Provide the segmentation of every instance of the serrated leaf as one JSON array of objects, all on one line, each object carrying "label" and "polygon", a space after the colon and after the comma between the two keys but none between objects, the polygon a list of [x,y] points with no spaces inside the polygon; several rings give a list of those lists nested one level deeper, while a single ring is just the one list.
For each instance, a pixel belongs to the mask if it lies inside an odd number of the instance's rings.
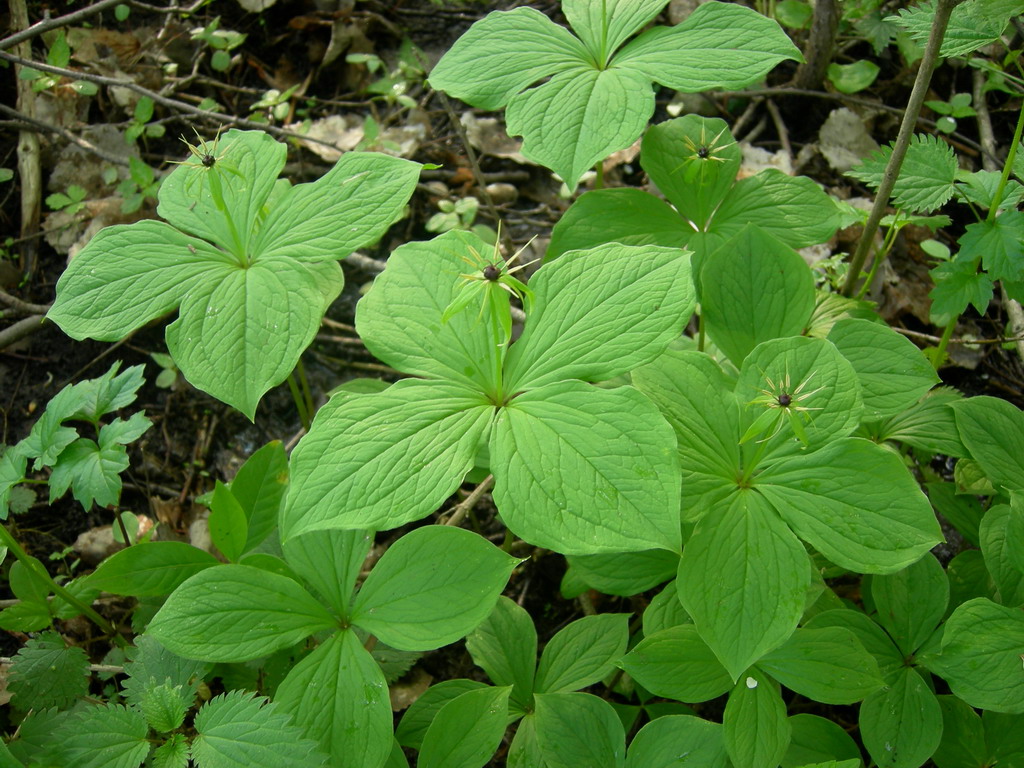
[{"label": "serrated leaf", "polygon": [[214,698],[204,706],[195,717],[194,726],[197,733],[191,744],[191,756],[199,768],[249,768],[255,765],[273,765],[282,768],[315,768],[324,764],[325,756],[317,751],[315,743],[303,737],[303,731],[291,722],[278,705],[252,693],[236,690]]},{"label": "serrated leaf", "polygon": [[932,318],[940,317],[951,318],[962,314],[970,304],[981,314],[985,314],[993,296],[993,282],[986,274],[977,272],[977,261],[965,262],[954,261],[943,263],[932,269],[930,274],[936,285],[928,295],[932,300],[932,305],[929,311]]},{"label": "serrated leaf", "polygon": [[149,765],[153,768],[188,768],[190,751],[190,745],[183,734],[177,733],[172,735],[168,740],[154,749],[149,758]]},{"label": "serrated leaf", "polygon": [[150,727],[159,732],[166,733],[174,730],[181,726],[186,713],[191,706],[194,698],[194,692],[186,689],[182,686],[173,686],[166,683],[148,686],[139,704],[140,709]]},{"label": "serrated leaf", "polygon": [[741,765],[750,768],[772,768],[780,762],[789,744],[791,729],[777,683],[761,671],[755,668],[736,684],[729,696],[723,716],[723,731],[726,749],[734,765]]},{"label": "serrated leaf", "polygon": [[916,670],[910,667],[902,669],[888,687],[869,696],[861,705],[859,722],[865,747],[880,768],[918,768],[935,752],[940,743],[942,727],[942,715],[937,699]]},{"label": "serrated leaf", "polygon": [[[962,56],[980,48],[999,37],[1011,17],[1024,12],[1024,4],[1016,0],[970,0],[953,8],[940,50],[940,55],[944,57]],[[935,12],[935,0],[929,0],[912,8],[900,10],[898,16],[888,17],[887,21],[893,21],[908,32],[913,39],[923,44],[929,37]]]},{"label": "serrated leaf", "polygon": [[694,624],[682,624],[647,636],[622,658],[618,665],[652,694],[685,702],[700,702],[715,698],[727,692],[732,686],[732,680],[711,649],[701,638]]},{"label": "serrated leaf", "polygon": [[[421,768],[481,768],[492,756],[500,744],[505,731],[508,718],[508,700],[512,686],[486,688],[469,691],[446,703],[437,714],[424,736],[417,765]],[[473,722],[473,728],[465,728],[468,722]]]},{"label": "serrated leaf", "polygon": [[13,511],[13,503],[12,493],[16,486],[26,478],[28,454],[20,447],[16,446],[6,448],[0,458],[0,520],[7,520],[9,508]]},{"label": "serrated leaf", "polygon": [[991,280],[1019,281],[1024,279],[1024,211],[1010,210],[992,220],[985,220],[967,225],[964,233],[959,239],[960,252],[957,258],[963,260],[970,260],[976,263],[979,257]]},{"label": "serrated leaf", "polygon": [[[912,138],[893,190],[892,202],[896,206],[914,212],[930,212],[944,205],[953,195],[958,167],[955,155],[951,146],[932,135],[915,134]],[[893,151],[891,145],[879,149],[851,171],[846,174],[877,189]]]},{"label": "serrated leaf", "polygon": [[63,723],[55,736],[60,746],[55,749],[61,759],[60,764],[68,768],[136,768],[149,754],[148,728],[145,718],[137,710],[117,705],[101,705],[87,708]]},{"label": "serrated leaf", "polygon": [[13,696],[12,703],[18,710],[41,709],[49,707],[68,708],[73,701],[88,692],[88,659],[84,651],[77,647],[67,647],[58,634],[48,632],[38,638],[29,640],[14,656],[10,675],[9,688]]},{"label": "serrated leaf", "polygon": [[[389,645],[402,650],[431,650],[455,641],[472,631],[491,611],[512,570],[518,562],[481,537],[464,529],[442,526],[427,526],[413,531],[400,538],[382,557],[363,584],[352,608],[351,623],[373,633]],[[437,568],[439,562],[449,563],[445,568]]]},{"label": "serrated leaf", "polygon": [[537,693],[552,693],[569,692],[583,688],[605,677],[625,652],[628,639],[628,614],[603,614],[584,617],[573,622],[558,632],[546,645],[538,666],[534,688]]},{"label": "serrated leaf", "polygon": [[191,691],[193,698],[204,676],[211,670],[211,665],[205,662],[185,659],[172,653],[161,645],[152,635],[144,634],[135,638],[135,647],[125,668],[128,677],[123,683],[126,701],[138,707],[145,698],[150,686],[163,684],[186,687]]}]

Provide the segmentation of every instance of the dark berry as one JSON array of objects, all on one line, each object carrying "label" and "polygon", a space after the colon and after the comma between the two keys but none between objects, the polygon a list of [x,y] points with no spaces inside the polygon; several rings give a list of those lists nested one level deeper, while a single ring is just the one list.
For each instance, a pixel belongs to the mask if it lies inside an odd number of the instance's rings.
[{"label": "dark berry", "polygon": [[777,398],[779,406],[786,407],[790,406],[792,402],[792,396],[786,393],[781,393]]},{"label": "dark berry", "polygon": [[204,154],[201,159],[201,162],[204,167],[209,168],[213,167],[216,163],[216,159],[213,155],[209,154]]},{"label": "dark berry", "polygon": [[483,270],[483,275],[486,280],[491,281],[497,281],[501,276],[501,269],[494,265],[487,265]]},{"label": "dark berry", "polygon": [[710,154],[709,148],[705,146],[702,146],[698,148],[696,155],[701,159],[707,159]]}]

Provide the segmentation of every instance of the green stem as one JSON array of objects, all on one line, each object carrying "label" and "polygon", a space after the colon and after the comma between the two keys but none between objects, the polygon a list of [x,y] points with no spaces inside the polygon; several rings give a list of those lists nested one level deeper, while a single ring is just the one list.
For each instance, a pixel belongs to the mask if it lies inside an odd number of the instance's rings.
[{"label": "green stem", "polygon": [[311,421],[293,371],[287,378],[287,382],[303,428],[308,431]]},{"label": "green stem", "polygon": [[115,518],[124,540],[125,546],[130,546],[134,544],[129,535],[122,516],[119,510],[115,510]]},{"label": "green stem", "polygon": [[845,296],[852,296],[862,270],[875,233],[883,217],[913,134],[915,125],[927,94],[933,71],[938,61],[941,45],[952,9],[963,0],[938,0],[933,21],[931,32],[920,62],[919,69],[892,154],[883,174],[870,215],[864,227],[864,231],[851,259],[849,271],[842,292]]},{"label": "green stem", "polygon": [[304,400],[308,417],[311,422],[316,410],[314,401],[306,373],[301,358],[297,362],[297,369],[299,382]]},{"label": "green stem", "polygon": [[1018,118],[1010,149],[1004,164],[1003,170],[987,215],[986,220],[991,223],[995,217],[1003,198],[1004,193],[1017,152],[1024,129],[1024,104],[1018,113]]},{"label": "green stem", "polygon": [[892,225],[887,232],[882,247],[874,256],[870,270],[856,297],[858,300],[863,299],[870,289],[873,283],[880,265],[885,259],[891,250],[897,234],[899,230],[899,211]]},{"label": "green stem", "polygon": [[0,540],[15,556],[23,565],[48,584],[49,589],[57,596],[76,608],[109,635],[114,642],[122,648],[127,647],[127,643],[112,624],[98,613],[89,605],[81,601],[66,589],[55,582],[43,566],[36,559],[29,556],[21,547],[17,541],[4,526],[0,526]]},{"label": "green stem", "polygon": [[595,190],[599,190],[604,188],[604,180],[603,159],[595,165],[596,178],[595,181]]},{"label": "green stem", "polygon": [[933,365],[937,371],[944,361],[946,356],[946,351],[958,321],[959,315],[957,315],[948,323],[944,330],[938,346],[933,352]]},{"label": "green stem", "polygon": [[[745,488],[758,465],[767,447],[767,444],[774,435],[775,425],[779,422],[774,422],[768,437],[761,440],[757,443],[757,447],[754,454],[749,461],[745,463],[744,470],[740,483]],[[780,410],[779,416],[781,419],[782,415]]]}]

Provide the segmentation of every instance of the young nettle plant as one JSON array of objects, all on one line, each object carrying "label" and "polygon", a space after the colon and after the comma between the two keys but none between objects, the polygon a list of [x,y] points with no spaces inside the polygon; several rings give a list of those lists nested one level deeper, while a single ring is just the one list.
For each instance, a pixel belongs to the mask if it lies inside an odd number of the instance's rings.
[{"label": "young nettle plant", "polygon": [[[400,246],[357,309],[357,327],[368,348],[382,361],[419,378],[402,380],[379,394],[337,395],[319,413],[291,459],[292,483],[281,519],[282,540],[312,531],[342,528],[393,528],[432,513],[458,487],[474,464],[488,465],[495,478],[494,497],[506,526],[531,543],[575,554],[660,548],[679,550],[679,478],[673,433],[652,403],[629,385],[607,390],[584,382],[608,380],[658,356],[680,333],[695,306],[688,255],[680,249],[611,245],[570,253],[534,273],[527,290],[497,257],[484,258],[489,248],[472,233],[449,232],[430,241]],[[525,297],[527,319],[521,338],[511,343],[510,292]]]},{"label": "young nettle plant", "polygon": [[636,35],[662,11],[667,0],[564,0],[561,6],[576,36],[530,7],[492,13],[472,26],[434,67],[429,79],[431,86],[481,109],[497,109],[507,105],[506,120],[509,133],[523,136],[523,155],[555,171],[573,189],[584,173],[609,154],[629,146],[641,135],[654,110],[654,82],[685,93],[719,88],[742,88],[756,81],[782,60],[802,60],[802,56],[776,22],[740,5],[717,2],[703,3],[682,23],[674,27],[656,26]]},{"label": "young nettle plant", "polygon": [[337,262],[359,247],[375,242],[402,213],[419,175],[418,163],[371,153],[347,153],[318,181],[294,186],[278,176],[286,160],[287,148],[264,133],[232,130],[216,140],[190,147],[191,155],[160,184],[158,212],[167,222],[150,220],[103,229],[69,265],[57,284],[57,299],[47,316],[75,339],[118,340],[152,320],[178,309],[178,318],[166,328],[167,348],[187,381],[252,417],[262,394],[288,377],[315,334],[326,310],[343,288],[343,275]]}]

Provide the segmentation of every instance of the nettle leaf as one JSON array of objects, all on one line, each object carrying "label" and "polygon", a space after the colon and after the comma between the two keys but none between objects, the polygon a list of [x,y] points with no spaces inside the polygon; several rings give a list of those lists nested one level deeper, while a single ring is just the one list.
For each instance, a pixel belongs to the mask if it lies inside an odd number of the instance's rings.
[{"label": "nettle leaf", "polygon": [[[940,55],[944,57],[962,56],[995,41],[1006,27],[1012,17],[1024,12],[1024,4],[1018,0],[970,0],[953,8],[940,50]],[[923,44],[927,41],[932,28],[936,5],[934,0],[929,0],[912,8],[900,10],[898,16],[888,17],[885,21],[893,21],[904,29],[915,40]]]},{"label": "nettle leaf", "polygon": [[723,731],[726,749],[734,765],[742,765],[751,768],[773,768],[778,765],[786,751],[790,740],[791,728],[778,684],[755,667],[735,685],[729,696],[723,716]]},{"label": "nettle leaf", "polygon": [[895,415],[914,405],[933,386],[941,382],[934,368],[916,345],[886,325],[861,319],[846,318],[838,321],[829,333],[828,338],[852,365],[858,376],[866,417],[874,419]]},{"label": "nettle leaf", "polygon": [[534,297],[526,327],[520,339],[511,346],[506,363],[506,386],[510,392],[571,379],[594,381],[608,380],[651,360],[679,336],[694,309],[695,299],[688,255],[676,249],[653,247],[633,247],[609,244],[586,251],[571,252],[541,268],[529,281]]},{"label": "nettle leaf", "polygon": [[700,636],[694,624],[683,624],[648,635],[620,660],[618,665],[646,689],[655,695],[686,702],[702,702],[719,696],[732,689],[732,679],[713,652]]},{"label": "nettle leaf", "polygon": [[[742,87],[756,80],[781,60],[801,56],[775,22],[742,7],[718,3],[700,8],[678,27],[649,29],[616,53],[615,49],[653,17],[664,3],[647,0],[642,3],[568,4],[567,17],[586,44],[530,9],[490,13],[458,40],[432,71],[430,85],[477,107],[494,110],[508,103],[507,120],[510,133],[523,135],[523,154],[553,169],[573,188],[587,168],[611,153],[629,146],[641,132],[654,110],[652,81],[683,91]],[[542,86],[523,91],[528,86],[550,77]]]},{"label": "nettle leaf", "polygon": [[144,715],[150,727],[159,732],[166,733],[175,730],[182,725],[184,718],[194,699],[194,692],[188,691],[182,686],[172,686],[167,683],[148,686],[139,703],[139,708]]},{"label": "nettle leaf", "polygon": [[928,669],[942,676],[948,682],[953,693],[973,707],[1011,714],[1024,714],[1024,670],[1019,656],[1024,645],[1024,613],[1020,609],[1000,606],[985,598],[976,598],[960,604],[947,621],[942,639],[941,654],[927,658]]},{"label": "nettle leaf", "polygon": [[285,558],[300,576],[313,586],[331,608],[344,617],[348,614],[358,575],[373,544],[373,532],[362,530],[327,530],[313,532],[290,538],[283,546]]},{"label": "nettle leaf", "polygon": [[167,600],[152,620],[147,631],[173,652],[186,657],[210,661],[239,662],[260,657],[295,644],[317,631],[334,628],[337,620],[293,579],[253,567],[242,565],[225,565],[201,571],[184,582]]},{"label": "nettle leaf", "polygon": [[190,690],[193,700],[204,677],[210,670],[212,665],[205,662],[185,659],[172,653],[161,645],[152,635],[142,634],[135,638],[135,648],[129,650],[129,660],[125,665],[125,671],[129,677],[122,683],[126,701],[133,705],[140,705],[147,695],[147,691],[155,685],[165,684]]},{"label": "nettle leaf", "polygon": [[910,656],[929,638],[945,614],[949,598],[949,583],[945,571],[933,555],[927,554],[917,562],[893,574],[874,576],[870,581],[870,594],[877,611],[877,620],[883,626],[905,655]]},{"label": "nettle leaf", "polygon": [[281,707],[250,692],[235,690],[214,698],[201,708],[195,718],[194,725],[197,734],[191,744],[191,756],[201,768],[208,765],[229,768],[242,768],[255,765],[272,765],[284,768],[316,768],[324,764],[326,756],[317,751],[315,742],[303,737],[303,730],[281,711]]},{"label": "nettle leaf", "polygon": [[965,399],[952,404],[961,438],[973,457],[981,466],[987,477],[997,486],[1009,490],[1024,490],[1024,413],[1007,401],[987,396],[979,396]]},{"label": "nettle leaf", "polygon": [[525,610],[508,598],[501,596],[488,617],[466,638],[466,647],[476,664],[484,669],[495,684],[501,686],[513,686],[512,700],[522,707],[528,706],[533,691],[537,649],[537,634],[531,617]]},{"label": "nettle leaf", "polygon": [[[680,543],[678,504],[680,489],[673,433],[652,403],[630,386],[607,390],[576,381],[564,381],[528,391],[512,400],[498,415],[490,439],[491,468],[495,476],[494,498],[507,526],[529,542],[568,554],[586,554],[659,548],[678,550]],[[543,466],[559,467],[557,472],[537,472]]]},{"label": "nettle leaf", "polygon": [[916,670],[905,666],[887,688],[867,697],[861,705],[859,721],[864,744],[871,756],[880,768],[917,768],[933,755],[940,743],[942,731],[942,714],[936,697]]},{"label": "nettle leaf", "polygon": [[976,263],[979,258],[991,280],[1019,281],[1024,279],[1024,212],[1013,210],[1005,212],[991,221],[985,220],[967,225],[964,233],[958,240],[960,251],[957,257],[960,260],[970,260]]},{"label": "nettle leaf", "polygon": [[[781,645],[791,636],[803,612],[806,592],[810,581],[810,564],[804,547],[761,497],[748,491],[738,493],[728,508],[702,518],[684,549],[679,568],[677,586],[680,601],[695,623],[699,632],[735,681],[743,671],[769,651]],[[707,574],[715,574],[709,582]]]},{"label": "nettle leaf", "polygon": [[81,648],[67,646],[57,633],[47,632],[37,638],[29,639],[13,658],[9,686],[14,707],[21,711],[51,707],[68,708],[78,697],[87,694],[89,681],[88,657]]},{"label": "nettle leaf", "polygon": [[592,765],[604,768],[622,768],[625,754],[625,736],[621,720],[609,703],[593,695],[582,693],[543,693],[535,695],[535,722],[536,738],[545,764],[551,768],[577,768],[581,765]]},{"label": "nettle leaf", "polygon": [[707,768],[725,768],[728,759],[721,725],[695,717],[682,715],[670,715],[657,718],[643,727],[636,735],[630,744],[624,768],[672,768],[682,759]]},{"label": "nettle leaf", "polygon": [[628,614],[602,614],[578,619],[559,631],[546,645],[538,665],[534,690],[539,693],[560,693],[581,689],[600,680],[613,670],[615,664],[625,653],[629,635]]},{"label": "nettle leaf", "polygon": [[336,528],[389,529],[431,514],[458,487],[475,462],[477,448],[493,418],[494,407],[483,395],[456,384],[408,379],[399,382],[382,393],[335,398],[318,411],[310,431],[300,442],[291,457],[291,487],[280,520],[282,540],[307,532]]},{"label": "nettle leaf", "polygon": [[150,744],[147,738],[149,729],[146,720],[138,710],[118,705],[101,705],[87,708],[62,723],[54,735],[54,742],[60,746],[53,748],[61,764],[69,768],[136,768],[149,754]]},{"label": "nettle leaf", "polygon": [[984,273],[979,273],[977,261],[952,261],[942,263],[931,270],[930,274],[935,284],[929,295],[933,302],[929,311],[932,318],[951,318],[964,312],[968,305],[973,305],[980,314],[984,314],[993,296],[994,282]]},{"label": "nettle leaf", "polygon": [[300,724],[305,733],[318,741],[321,750],[331,757],[331,765],[340,768],[383,768],[392,749],[392,717],[386,681],[379,665],[365,649],[353,631],[342,631],[335,634],[291,669],[278,688],[274,701],[284,710],[291,714],[293,722]]},{"label": "nettle leaf", "polygon": [[424,736],[417,764],[422,768],[481,768],[492,756],[500,744],[508,722],[508,702],[511,686],[492,688],[490,687],[469,691],[446,703],[437,714]]},{"label": "nettle leaf", "polygon": [[138,543],[115,553],[103,561],[87,578],[88,584],[94,588],[122,595],[143,596],[156,596],[170,594],[183,582],[200,571],[220,563],[212,554],[183,542],[165,541]]},{"label": "nettle leaf", "polygon": [[[915,134],[912,139],[893,190],[893,205],[914,212],[931,212],[945,204],[954,195],[958,164],[952,147],[933,135]],[[858,166],[847,172],[848,176],[868,184],[873,189],[877,190],[893,151],[892,144],[877,150]]]},{"label": "nettle leaf", "polygon": [[738,367],[754,347],[763,341],[801,334],[806,326],[815,304],[814,280],[809,267],[796,252],[754,227],[749,226],[704,260],[700,275],[702,316],[705,322],[708,336]]},{"label": "nettle leaf", "polygon": [[768,673],[782,685],[813,700],[831,704],[852,704],[886,685],[875,660],[864,648],[850,630],[834,627],[818,629],[797,629],[785,644],[770,652],[758,662],[758,668]]},{"label": "nettle leaf", "polygon": [[[413,531],[400,538],[382,557],[363,584],[352,608],[351,623],[377,635],[383,642],[401,650],[432,650],[465,636],[484,620],[491,611],[512,570],[519,562],[476,534],[463,529],[444,526],[427,526]],[[441,561],[449,564],[444,568],[436,567]]]}]

